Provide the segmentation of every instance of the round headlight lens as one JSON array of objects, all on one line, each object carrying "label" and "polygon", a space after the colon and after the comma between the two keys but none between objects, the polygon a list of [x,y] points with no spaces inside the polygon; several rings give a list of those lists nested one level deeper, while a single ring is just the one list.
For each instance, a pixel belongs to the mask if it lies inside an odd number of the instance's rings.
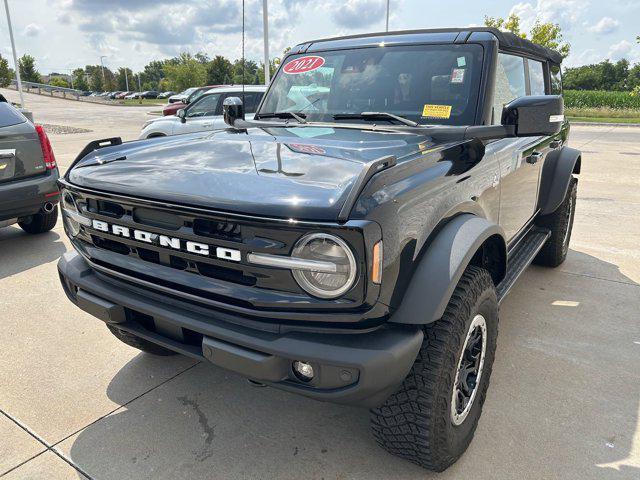
[{"label": "round headlight lens", "polygon": [[354,255],[346,243],[341,239],[333,235],[321,233],[305,235],[295,246],[292,256],[296,258],[335,264],[336,271],[330,273],[310,270],[294,269],[292,273],[297,282],[305,291],[314,296],[327,299],[340,297],[353,286],[357,273],[357,267]]}]

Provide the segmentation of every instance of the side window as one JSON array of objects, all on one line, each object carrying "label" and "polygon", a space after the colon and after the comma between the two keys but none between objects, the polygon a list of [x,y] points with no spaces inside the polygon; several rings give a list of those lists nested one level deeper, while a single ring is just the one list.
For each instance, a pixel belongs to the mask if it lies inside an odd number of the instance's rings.
[{"label": "side window", "polygon": [[245,92],[245,113],[255,113],[257,107],[263,95],[263,92]]},{"label": "side window", "polygon": [[522,57],[501,53],[499,53],[497,65],[495,86],[493,108],[493,124],[500,124],[503,106],[516,98],[526,95],[526,86],[524,60]]},{"label": "side window", "polygon": [[203,96],[194,103],[189,107],[186,115],[188,118],[197,117],[211,116],[215,115],[220,95],[221,94],[208,94]]},{"label": "side window", "polygon": [[561,70],[559,65],[554,64],[550,64],[551,93],[554,95],[558,95],[562,94],[562,87]]},{"label": "side window", "polygon": [[545,95],[545,85],[543,64],[541,62],[529,59],[528,62],[529,67],[530,85],[530,95]]}]

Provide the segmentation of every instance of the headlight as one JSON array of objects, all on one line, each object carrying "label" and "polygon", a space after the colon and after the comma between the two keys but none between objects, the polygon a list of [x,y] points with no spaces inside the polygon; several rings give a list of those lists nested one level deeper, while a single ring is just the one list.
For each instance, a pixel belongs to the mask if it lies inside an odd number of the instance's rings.
[{"label": "headlight", "polygon": [[318,262],[318,265],[336,265],[334,271],[330,272],[325,268],[320,268],[316,271],[310,268],[292,270],[293,275],[300,287],[313,296],[329,299],[338,297],[344,294],[353,286],[357,273],[357,267],[354,255],[346,243],[341,239],[333,235],[321,233],[313,233],[305,236],[297,242],[294,248],[292,258],[312,262]]},{"label": "headlight", "polygon": [[78,208],[72,193],[67,190],[63,190],[61,196],[62,210],[65,228],[69,237],[74,237],[78,235],[80,231],[80,225],[90,226],[92,221],[88,218],[81,215]]}]

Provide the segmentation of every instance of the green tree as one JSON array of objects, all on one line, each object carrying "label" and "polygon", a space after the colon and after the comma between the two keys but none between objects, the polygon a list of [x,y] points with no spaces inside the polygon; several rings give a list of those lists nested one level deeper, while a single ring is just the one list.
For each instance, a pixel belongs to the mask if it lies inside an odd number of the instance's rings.
[{"label": "green tree", "polygon": [[51,77],[49,81],[49,85],[60,87],[69,88],[70,86],[67,80],[62,77],[56,76],[58,77]]},{"label": "green tree", "polygon": [[0,87],[7,87],[11,82],[13,75],[8,63],[7,59],[3,58],[0,54]]},{"label": "green tree", "polygon": [[543,23],[537,20],[531,29],[529,36],[524,32],[521,31],[520,26],[521,20],[517,14],[511,13],[507,19],[485,16],[484,22],[486,26],[492,27],[511,32],[523,38],[529,38],[532,42],[557,51],[561,54],[562,58],[566,58],[569,54],[570,50],[570,44],[564,42],[561,27],[557,24],[550,22]]},{"label": "green tree", "polygon": [[[119,67],[116,75],[115,82],[116,86],[116,90],[124,91],[134,89],[134,82],[135,84],[133,73],[131,69],[127,67]],[[127,86],[127,78],[128,80],[128,89]]]},{"label": "green tree", "polygon": [[92,91],[98,92],[102,92],[104,88],[103,75],[102,77],[101,66],[91,65],[86,65],[85,70],[89,76],[89,84]]},{"label": "green tree", "polygon": [[190,87],[196,87],[205,85],[207,77],[207,71],[205,66],[187,53],[181,54],[179,62],[175,64],[168,63],[164,65],[164,71],[168,84],[173,90],[180,91]]},{"label": "green tree", "polygon": [[493,17],[485,16],[484,22],[487,27],[491,27],[496,28],[502,30],[508,31],[525,39],[527,34],[520,31],[520,19],[517,14],[511,13],[507,19],[497,17]]},{"label": "green tree", "polygon": [[[259,84],[259,78],[257,73],[258,69],[258,65],[255,61],[238,59],[233,64],[233,84],[242,84],[244,78],[244,84]],[[242,70],[244,65],[244,71]]]},{"label": "green tree", "polygon": [[73,70],[72,74],[73,80],[73,85],[75,89],[83,91],[89,91],[89,86],[86,79],[86,71],[82,68],[78,68]]},{"label": "green tree", "polygon": [[40,83],[42,82],[41,75],[37,70],[35,64],[35,59],[32,55],[25,54],[18,61],[21,78],[21,80],[29,82]]},{"label": "green tree", "polygon": [[217,85],[228,84],[232,82],[233,70],[233,65],[228,59],[218,54],[214,59],[209,62],[206,67],[207,73],[206,83],[209,85]]},{"label": "green tree", "polygon": [[[262,61],[259,66],[257,71],[258,83],[263,84],[265,83],[264,64]],[[280,62],[279,58],[275,58],[270,60],[270,77],[272,78],[276,71]]]},{"label": "green tree", "polygon": [[[179,63],[179,59],[173,59],[169,60],[155,60],[146,65],[140,75],[140,83],[146,85],[151,85],[151,89],[156,89],[163,78],[165,78],[166,74],[164,69],[166,65],[170,63],[175,64]],[[130,83],[130,88],[134,91],[137,87],[137,82],[135,87]]]},{"label": "green tree", "polygon": [[563,76],[563,83],[566,89],[589,90],[607,90],[630,91],[640,84],[640,63],[630,68],[629,63],[626,59],[621,59],[615,63],[605,60],[597,64],[586,65],[566,69]]}]

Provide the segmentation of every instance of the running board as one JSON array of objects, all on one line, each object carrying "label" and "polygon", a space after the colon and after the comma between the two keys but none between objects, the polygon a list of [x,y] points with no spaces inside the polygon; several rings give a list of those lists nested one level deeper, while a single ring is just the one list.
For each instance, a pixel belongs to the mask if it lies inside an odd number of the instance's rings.
[{"label": "running board", "polygon": [[516,250],[509,255],[507,270],[505,277],[497,287],[498,302],[502,302],[520,276],[531,263],[537,254],[551,235],[550,231],[533,227],[520,242]]}]

